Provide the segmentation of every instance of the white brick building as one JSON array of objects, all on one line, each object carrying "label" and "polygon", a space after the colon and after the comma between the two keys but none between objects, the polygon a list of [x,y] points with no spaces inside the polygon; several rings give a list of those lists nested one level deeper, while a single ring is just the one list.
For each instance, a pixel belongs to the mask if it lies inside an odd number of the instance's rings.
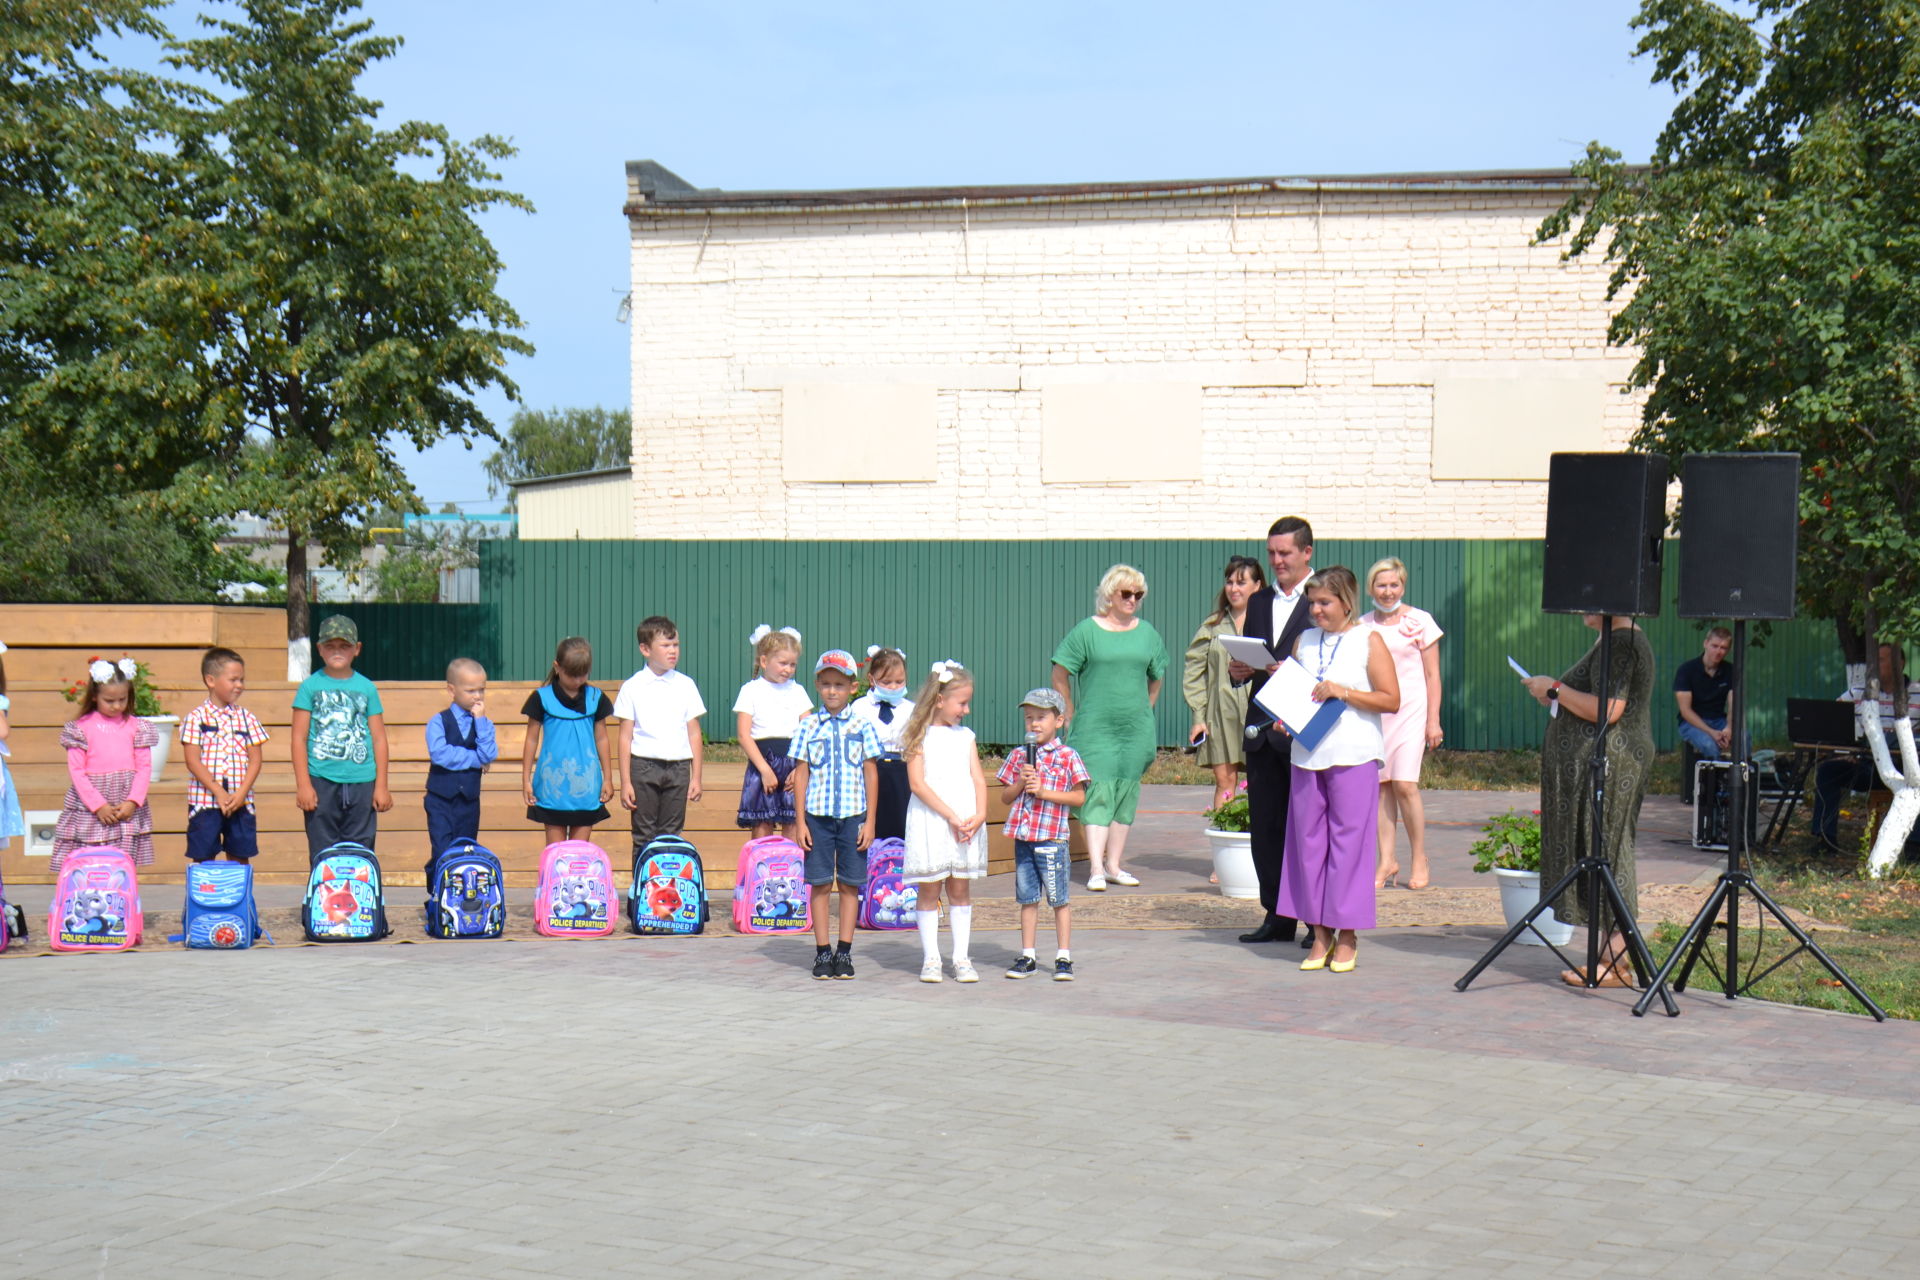
[{"label": "white brick building", "polygon": [[1620,394],[1632,355],[1606,346],[1605,266],[1530,244],[1531,233],[1571,188],[1565,173],[1512,173],[834,192],[699,191],[651,161],[628,165],[631,240],[635,536],[681,538],[1244,537],[1284,511],[1309,512],[1322,536],[1540,537],[1549,452],[1620,447],[1637,422],[1637,402]]}]

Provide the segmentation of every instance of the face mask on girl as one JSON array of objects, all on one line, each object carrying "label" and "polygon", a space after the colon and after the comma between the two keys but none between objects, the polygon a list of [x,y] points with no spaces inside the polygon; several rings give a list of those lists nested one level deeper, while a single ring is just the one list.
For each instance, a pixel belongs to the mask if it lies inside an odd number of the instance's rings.
[{"label": "face mask on girl", "polygon": [[890,689],[876,685],[870,687],[870,692],[876,701],[896,705],[903,700],[906,691],[904,685]]}]

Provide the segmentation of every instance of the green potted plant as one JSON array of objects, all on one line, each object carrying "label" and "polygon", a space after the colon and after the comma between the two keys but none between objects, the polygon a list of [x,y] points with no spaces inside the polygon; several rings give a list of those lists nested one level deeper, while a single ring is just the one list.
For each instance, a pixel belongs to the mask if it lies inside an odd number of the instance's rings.
[{"label": "green potted plant", "polygon": [[[1539,900],[1541,835],[1538,809],[1523,815],[1511,809],[1489,820],[1482,828],[1481,838],[1468,849],[1475,859],[1473,869],[1480,873],[1493,872],[1499,884],[1503,911],[1509,928],[1527,914]],[[1550,908],[1535,919],[1533,930],[1521,933],[1519,941],[1533,945],[1563,945],[1571,940],[1573,927],[1558,920]]]},{"label": "green potted plant", "polygon": [[1212,848],[1219,888],[1223,896],[1238,899],[1258,899],[1259,887],[1251,852],[1250,817],[1246,785],[1243,781],[1230,800],[1207,811],[1207,837]]}]

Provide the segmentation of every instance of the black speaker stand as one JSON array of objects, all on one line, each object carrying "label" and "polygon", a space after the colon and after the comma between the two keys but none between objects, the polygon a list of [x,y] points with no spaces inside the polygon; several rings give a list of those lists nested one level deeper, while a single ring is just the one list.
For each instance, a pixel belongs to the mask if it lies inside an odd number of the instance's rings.
[{"label": "black speaker stand", "polygon": [[[1752,769],[1746,731],[1746,619],[1735,619],[1731,659],[1735,664],[1730,724],[1735,766],[1730,770],[1728,862],[1715,887],[1681,939],[1631,1012],[1642,1017],[1657,992],[1665,996],[1670,978],[1673,991],[1684,992],[1695,965],[1706,952],[1710,929],[1719,924],[1727,934],[1725,967],[1719,974],[1727,1000],[1750,992],[1755,985],[1803,952],[1811,954],[1877,1021],[1885,1021],[1886,1015],[1859,987],[1758,885],[1746,865],[1751,833],[1750,820],[1745,816],[1746,792]],[[1760,910],[1771,916],[1798,944],[1765,969],[1743,981],[1738,976],[1740,949],[1740,894],[1749,893]],[[1717,919],[1723,903],[1727,912],[1723,926]],[[1713,957],[1706,957],[1709,969],[1716,968]]]},{"label": "black speaker stand", "polygon": [[[1613,615],[1602,615],[1596,717],[1598,732],[1589,761],[1589,849],[1556,884],[1541,894],[1540,901],[1454,984],[1461,992],[1525,931],[1531,931],[1571,969],[1582,972],[1586,988],[1598,987],[1601,966],[1601,936],[1617,929],[1624,938],[1638,984],[1648,988],[1642,1007],[1658,992],[1669,1016],[1679,1016],[1678,1006],[1664,986],[1656,988],[1648,982],[1654,968],[1650,954],[1604,853],[1604,826],[1607,773],[1606,752],[1612,724],[1606,710],[1609,706]],[[1588,908],[1586,964],[1576,964],[1535,927],[1534,921],[1570,888],[1575,887]]]}]

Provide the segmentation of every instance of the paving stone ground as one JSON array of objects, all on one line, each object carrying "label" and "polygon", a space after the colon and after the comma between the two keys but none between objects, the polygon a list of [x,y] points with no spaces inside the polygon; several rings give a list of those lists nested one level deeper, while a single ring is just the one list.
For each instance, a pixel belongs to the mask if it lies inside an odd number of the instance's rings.
[{"label": "paving stone ground", "polygon": [[[1075,945],[1079,982],[1004,981],[1013,934],[978,934],[979,985],[921,985],[912,935],[862,936],[855,982],[813,983],[804,940],[727,937],[277,949],[0,960],[1,1277],[446,1275],[1267,1276],[1291,1271],[1389,1276],[1916,1275],[1920,1027],[1687,993],[1680,1019],[1629,1017],[1630,992],[1576,992],[1552,980],[1557,960],[1539,948],[1512,948],[1465,994],[1451,986],[1498,932],[1470,927],[1384,930],[1366,939],[1354,974],[1299,973],[1295,947],[1243,947],[1224,929],[1088,930]],[[1189,854],[1142,847],[1143,892],[1205,869],[1152,866]]]}]

